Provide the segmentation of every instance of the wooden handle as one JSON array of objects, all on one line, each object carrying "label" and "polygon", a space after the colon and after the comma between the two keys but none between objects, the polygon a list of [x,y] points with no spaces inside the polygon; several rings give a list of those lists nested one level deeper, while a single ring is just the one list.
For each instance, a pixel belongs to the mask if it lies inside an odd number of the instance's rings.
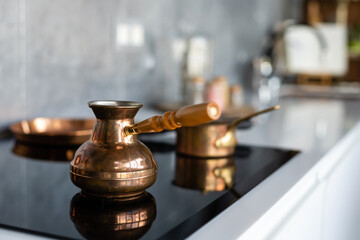
[{"label": "wooden handle", "polygon": [[210,121],[218,119],[220,117],[221,113],[219,106],[215,102],[206,103],[186,106],[176,111],[167,112],[162,116],[154,116],[132,126],[125,127],[124,131],[125,135],[132,135],[141,133],[160,132],[164,130],[173,130],[180,127],[185,126],[189,127],[198,125],[206,123]]}]

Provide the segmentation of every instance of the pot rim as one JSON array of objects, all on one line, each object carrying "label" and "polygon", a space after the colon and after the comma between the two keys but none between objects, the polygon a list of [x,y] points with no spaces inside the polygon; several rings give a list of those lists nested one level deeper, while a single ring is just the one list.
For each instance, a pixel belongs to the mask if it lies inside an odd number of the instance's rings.
[{"label": "pot rim", "polygon": [[96,100],[88,102],[88,106],[91,108],[93,107],[112,108],[140,108],[144,105],[140,103],[133,101],[128,101],[110,100]]}]

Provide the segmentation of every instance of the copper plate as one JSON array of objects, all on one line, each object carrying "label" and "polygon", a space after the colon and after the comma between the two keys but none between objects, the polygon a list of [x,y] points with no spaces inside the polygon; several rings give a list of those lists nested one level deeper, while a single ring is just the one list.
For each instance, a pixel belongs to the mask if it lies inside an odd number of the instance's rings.
[{"label": "copper plate", "polygon": [[51,145],[79,145],[86,141],[90,138],[95,121],[95,119],[74,119],[52,118],[37,118],[30,120],[24,120],[16,123],[10,126],[10,130],[15,134],[16,140],[34,144]]}]

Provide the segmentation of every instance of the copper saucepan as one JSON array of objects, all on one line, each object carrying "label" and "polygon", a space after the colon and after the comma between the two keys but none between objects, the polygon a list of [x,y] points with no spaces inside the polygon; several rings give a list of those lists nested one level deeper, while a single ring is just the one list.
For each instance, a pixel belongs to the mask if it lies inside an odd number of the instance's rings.
[{"label": "copper saucepan", "polygon": [[280,105],[277,105],[254,113],[242,118],[231,121],[225,120],[218,120],[206,124],[193,127],[185,127],[177,129],[177,142],[176,149],[178,153],[199,157],[223,157],[230,156],[234,154],[237,141],[235,136],[236,126],[240,123],[251,118],[267,112],[279,109]]}]

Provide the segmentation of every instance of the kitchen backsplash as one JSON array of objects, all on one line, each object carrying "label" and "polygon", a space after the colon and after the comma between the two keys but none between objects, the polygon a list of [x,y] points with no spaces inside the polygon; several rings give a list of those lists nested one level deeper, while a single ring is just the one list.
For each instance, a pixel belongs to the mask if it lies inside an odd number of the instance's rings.
[{"label": "kitchen backsplash", "polygon": [[74,117],[93,116],[86,104],[89,100],[100,99],[119,99],[139,101],[147,106],[159,102],[175,102],[180,100],[180,64],[176,56],[176,42],[192,34],[201,34],[210,39],[213,45],[213,77],[220,74],[228,76],[230,82],[243,84],[250,80],[248,74],[251,60],[259,54],[266,35],[278,21],[289,18],[298,19],[301,12],[301,0],[115,0],[53,0],[1,0],[0,5],[0,128],[14,121],[41,116],[52,117]]}]

